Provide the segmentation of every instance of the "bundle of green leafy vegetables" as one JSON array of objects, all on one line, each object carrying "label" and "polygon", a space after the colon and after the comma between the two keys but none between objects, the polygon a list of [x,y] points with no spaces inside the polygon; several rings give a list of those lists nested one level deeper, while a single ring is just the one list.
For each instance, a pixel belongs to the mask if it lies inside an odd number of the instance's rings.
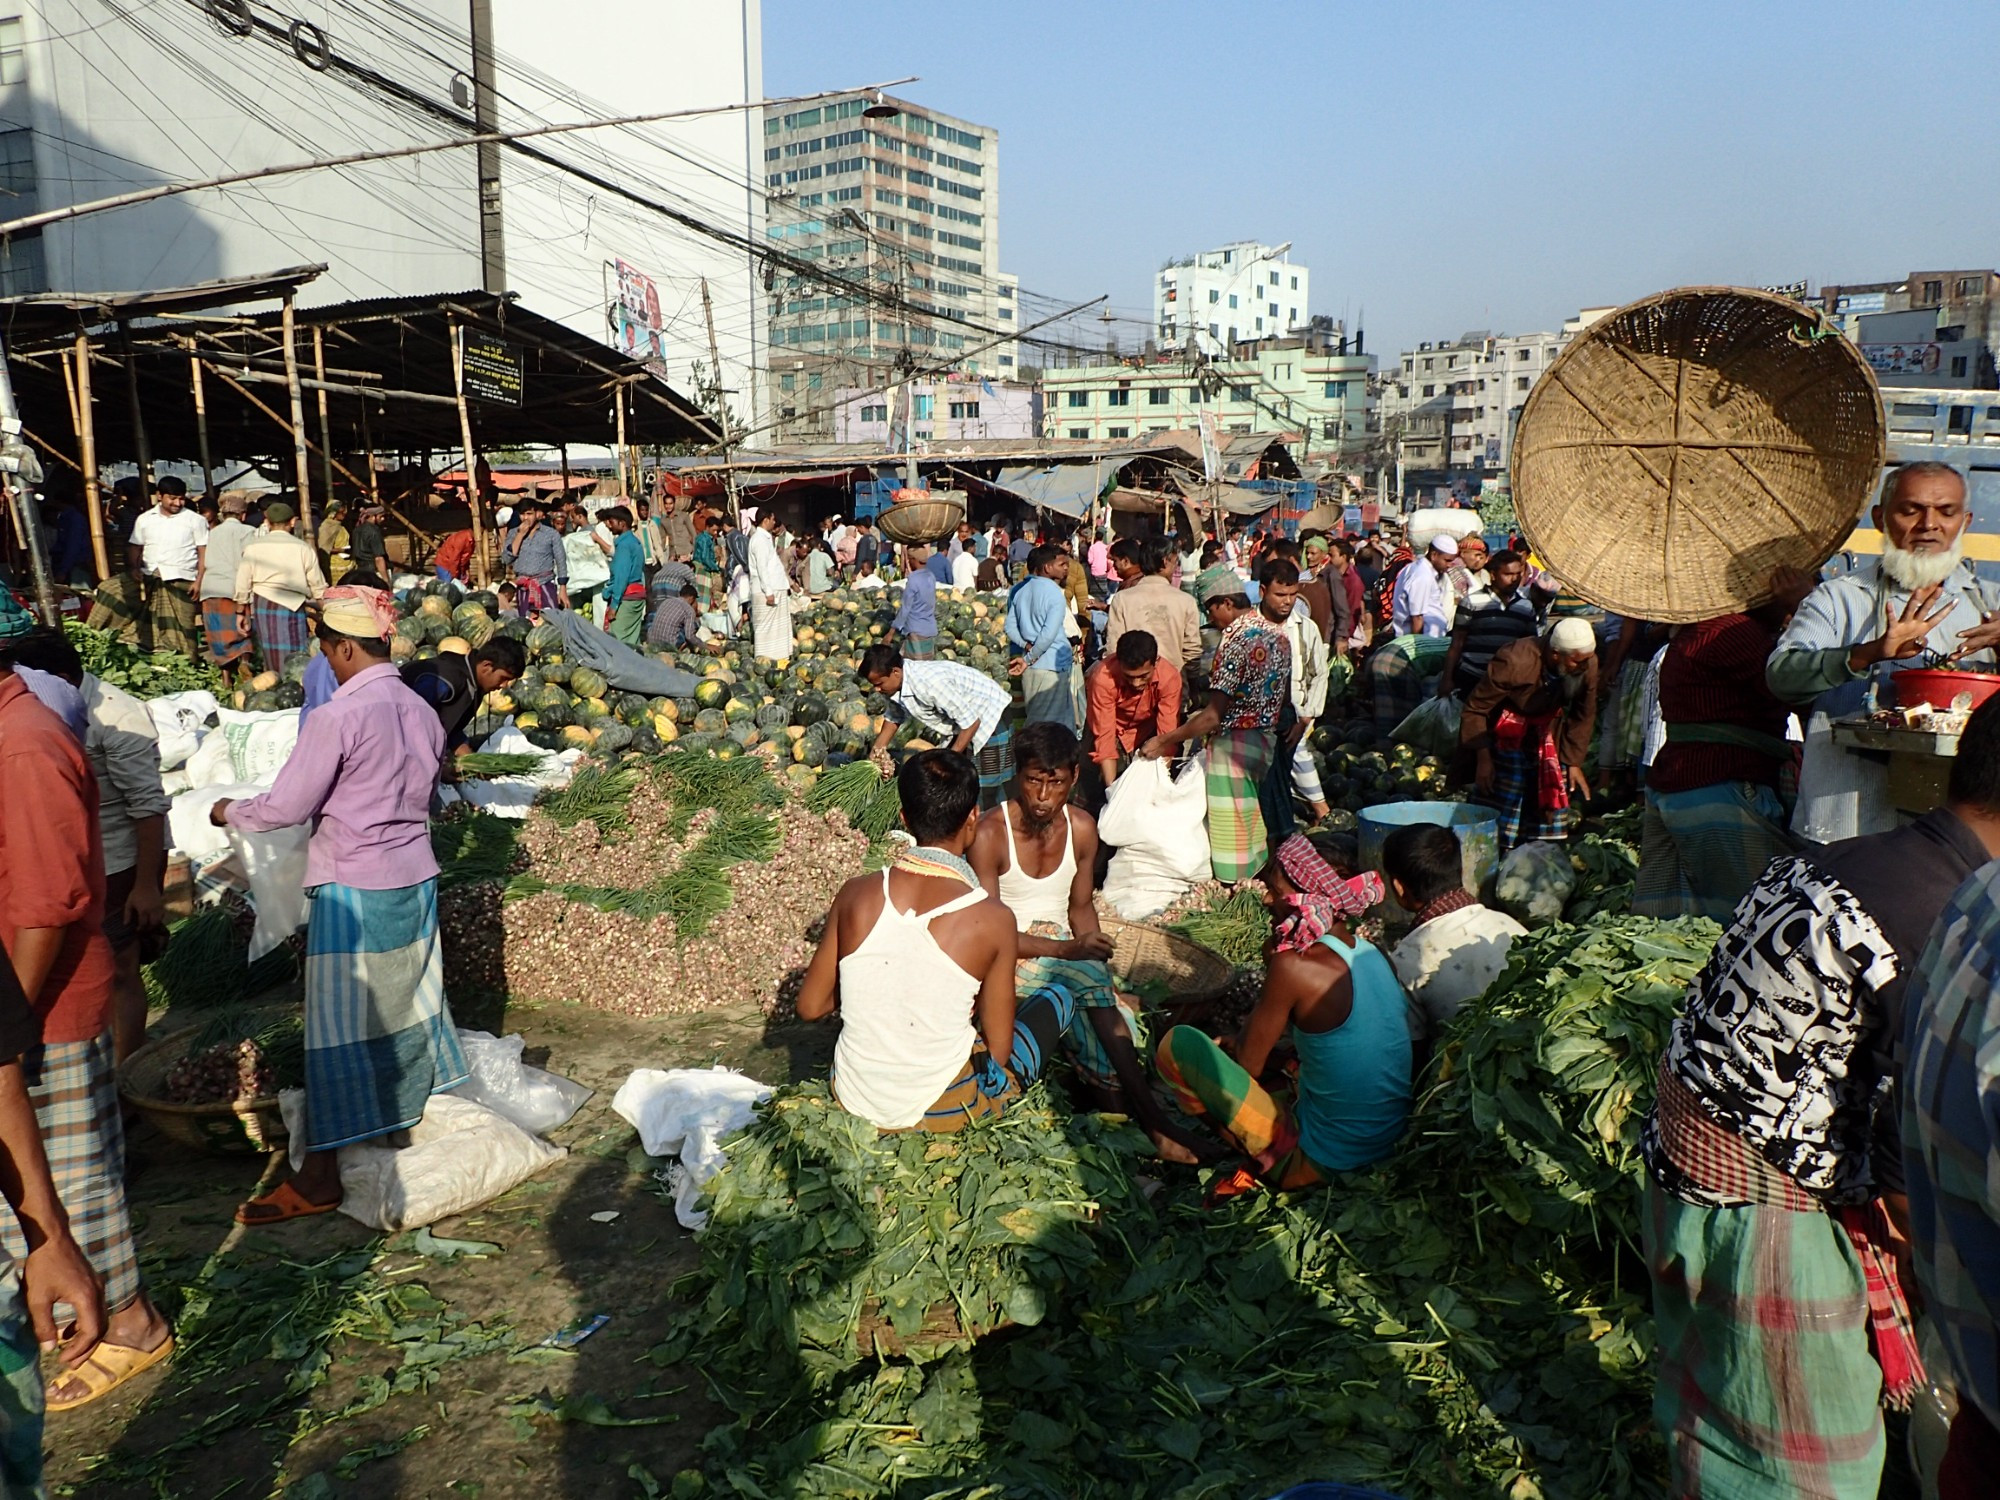
[{"label": "bundle of green leafy vegetables", "polygon": [[202,690],[219,695],[223,688],[222,676],[213,664],[173,652],[145,653],[119,641],[113,634],[77,623],[65,623],[65,633],[78,652],[84,671],[143,700],[178,692]]},{"label": "bundle of green leafy vegetables", "polygon": [[[808,1091],[809,1106],[770,1109],[732,1148],[693,1285],[706,1299],[656,1359],[695,1359],[733,1418],[706,1437],[703,1492],[742,1496],[1207,1497],[1269,1495],[1308,1478],[1372,1485],[1401,1496],[1573,1500],[1660,1495],[1664,1464],[1649,1416],[1651,1330],[1643,1275],[1598,1242],[1635,1237],[1640,1191],[1635,1140],[1678,993],[1714,939],[1713,924],[1603,917],[1524,938],[1503,981],[1454,1021],[1426,1077],[1408,1140],[1385,1165],[1304,1194],[1247,1196],[1209,1210],[1194,1180],[1149,1162],[1129,1128],[1066,1111],[1044,1085],[1029,1108],[948,1139],[874,1136]],[[1029,1202],[1071,1193],[1099,1206],[1095,1222],[1061,1216],[1011,1252],[1022,1267],[1031,1248],[1056,1254],[1035,1324],[978,1341],[912,1348],[911,1362],[863,1360],[847,1335],[886,1255],[903,1254],[899,1309],[907,1321],[943,1291],[989,1319],[1021,1281],[985,1282],[988,1229],[959,1221],[974,1160]],[[997,1190],[982,1172],[975,1204],[986,1214]]]},{"label": "bundle of green leafy vegetables", "polygon": [[1563,910],[1563,919],[1575,925],[1601,913],[1625,913],[1630,912],[1640,860],[1639,856],[1641,812],[1636,806],[1585,824],[1579,835],[1569,841],[1570,859],[1578,880]]}]

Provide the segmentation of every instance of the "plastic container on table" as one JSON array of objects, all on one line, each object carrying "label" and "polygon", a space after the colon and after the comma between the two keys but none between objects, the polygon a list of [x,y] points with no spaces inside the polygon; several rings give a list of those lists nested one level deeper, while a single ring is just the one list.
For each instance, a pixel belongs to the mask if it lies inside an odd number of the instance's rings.
[{"label": "plastic container on table", "polygon": [[[1384,841],[1395,829],[1421,824],[1433,824],[1453,828],[1460,840],[1466,889],[1482,897],[1489,892],[1499,866],[1498,817],[1493,809],[1468,803],[1418,800],[1380,804],[1358,812],[1356,825],[1360,866],[1366,870],[1381,870]],[[1385,898],[1383,907],[1394,907],[1393,897]]]},{"label": "plastic container on table", "polygon": [[1927,704],[1936,709],[1949,711],[1960,694],[1969,695],[1973,708],[2000,690],[2000,674],[1974,671],[1912,668],[1894,674],[1891,678],[1897,705],[1906,708]]}]

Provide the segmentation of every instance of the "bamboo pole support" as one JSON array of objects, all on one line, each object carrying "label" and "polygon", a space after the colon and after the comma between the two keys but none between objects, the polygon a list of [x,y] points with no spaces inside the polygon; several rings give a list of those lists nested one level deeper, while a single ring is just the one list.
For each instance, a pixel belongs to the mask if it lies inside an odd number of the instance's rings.
[{"label": "bamboo pole support", "polygon": [[194,348],[193,340],[189,340],[189,350],[192,394],[197,428],[198,455],[202,471],[204,495],[215,494],[202,363]]},{"label": "bamboo pole support", "polygon": [[93,558],[100,582],[109,578],[112,571],[107,547],[103,501],[97,459],[91,387],[89,336],[81,331],[76,337],[77,434],[87,515],[92,538]]},{"label": "bamboo pole support", "polygon": [[[282,301],[281,327],[284,344],[284,357],[291,416],[289,426],[293,437],[295,470],[299,504],[300,534],[309,539],[316,537],[312,514],[310,468],[297,354],[294,298],[289,292]],[[333,504],[330,488],[327,499],[329,510]]]},{"label": "bamboo pole support", "polygon": [[474,539],[476,580],[482,589],[488,586],[490,579],[476,474],[476,457],[465,384],[464,330],[462,325],[453,325],[453,360],[455,391],[460,422],[469,512]]},{"label": "bamboo pole support", "polygon": [[334,494],[334,476],[328,398],[324,384],[326,376],[323,329],[316,325],[313,330],[315,377],[321,383],[316,393],[324,482],[329,508]]}]

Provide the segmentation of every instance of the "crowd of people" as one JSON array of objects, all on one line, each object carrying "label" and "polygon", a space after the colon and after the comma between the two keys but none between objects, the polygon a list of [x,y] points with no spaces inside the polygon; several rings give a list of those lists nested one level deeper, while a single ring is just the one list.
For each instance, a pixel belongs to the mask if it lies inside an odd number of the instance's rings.
[{"label": "crowd of people", "polygon": [[[1643,846],[1634,910],[1726,924],[1671,1034],[1644,1134],[1647,1257],[1658,1329],[1657,1415],[1681,1495],[1874,1495],[1886,1460],[1885,1406],[1906,1401],[1923,1377],[1913,1314],[1930,1315],[1961,1399],[1939,1493],[1972,1496],[2000,1457],[2000,985],[2000,698],[1970,715],[1942,807],[1899,820],[1880,767],[1832,744],[1830,722],[1870,706],[1899,670],[1946,661],[1992,666],[2000,618],[1965,559],[1966,485],[1949,467],[1896,470],[1876,512],[1882,556],[1830,581],[1779,570],[1760,607],[1676,627],[1582,612],[1516,539],[1483,536],[1477,515],[1422,537],[1290,535],[1267,523],[1193,537],[966,525],[931,547],[895,546],[874,525],[832,517],[793,534],[775,509],[726,515],[667,496],[596,507],[523,498],[502,520],[503,614],[575,609],[629,645],[723,648],[784,661],[816,596],[902,584],[892,626],[859,665],[887,708],[875,752],[899,786],[908,845],[837,895],[796,1002],[802,1019],[841,1018],[831,1080],[839,1104],[886,1130],[951,1131],[998,1113],[1058,1064],[1084,1101],[1135,1118],[1165,1160],[1212,1165],[1211,1195],[1316,1186],[1395,1151],[1433,1037],[1503,971],[1521,925],[1477,900],[1453,829],[1424,823],[1392,833],[1374,870],[1334,826],[1308,736],[1339,698],[1387,739],[1423,726],[1448,753],[1459,796],[1489,808],[1503,849],[1568,837],[1584,804],[1640,798]],[[335,511],[306,539],[287,504],[222,495],[209,516],[169,479],[121,530],[127,584],[98,596],[155,647],[203,651],[229,672],[311,659],[298,747],[264,794],[214,805],[216,823],[249,833],[309,825],[305,1165],[240,1207],[246,1227],[328,1212],[340,1203],[337,1149],[405,1129],[466,1071],[443,995],[429,811],[479,702],[525,669],[515,641],[395,667],[390,562],[377,510]],[[146,1035],[140,961],[163,929],[164,797],[145,708],[83,671],[70,644],[0,593],[0,936],[0,1146],[19,1277],[0,1283],[0,1337],[15,1362],[0,1390],[0,1478],[23,1484],[37,1466],[39,1412],[94,1401],[172,1354],[172,1331],[145,1292],[127,1203],[115,1067]],[[1096,899],[1107,852],[1095,816],[1136,764],[1199,758],[1212,877],[1261,889],[1274,921],[1260,995],[1234,1036],[1158,1021],[1117,985]],[[1009,645],[1005,680],[940,654],[940,592],[989,598]],[[437,577],[466,579],[470,536],[438,550]],[[1408,932],[1378,949],[1359,924],[1391,910]],[[897,732],[914,720],[937,746],[888,760]],[[35,1345],[60,1354],[43,1384]]]}]

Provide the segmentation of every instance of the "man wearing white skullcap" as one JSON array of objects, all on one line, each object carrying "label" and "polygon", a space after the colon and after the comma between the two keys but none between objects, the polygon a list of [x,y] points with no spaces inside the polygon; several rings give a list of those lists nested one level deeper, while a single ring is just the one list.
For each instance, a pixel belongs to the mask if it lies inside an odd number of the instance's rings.
[{"label": "man wearing white skullcap", "polygon": [[1482,680],[1468,693],[1461,721],[1461,747],[1473,756],[1479,793],[1499,809],[1501,852],[1532,839],[1564,839],[1571,823],[1571,792],[1586,800],[1592,792],[1583,769],[1596,714],[1598,687],[1595,635],[1587,621],[1573,617],[1559,620],[1546,637],[1519,640],[1496,651]]},{"label": "man wearing white skullcap", "polygon": [[1423,563],[1412,562],[1404,567],[1398,576],[1392,596],[1392,625],[1396,635],[1446,636],[1449,632],[1452,616],[1452,602],[1448,597],[1451,588],[1444,578],[1458,559],[1458,543],[1450,537],[1442,534],[1430,539]]}]

